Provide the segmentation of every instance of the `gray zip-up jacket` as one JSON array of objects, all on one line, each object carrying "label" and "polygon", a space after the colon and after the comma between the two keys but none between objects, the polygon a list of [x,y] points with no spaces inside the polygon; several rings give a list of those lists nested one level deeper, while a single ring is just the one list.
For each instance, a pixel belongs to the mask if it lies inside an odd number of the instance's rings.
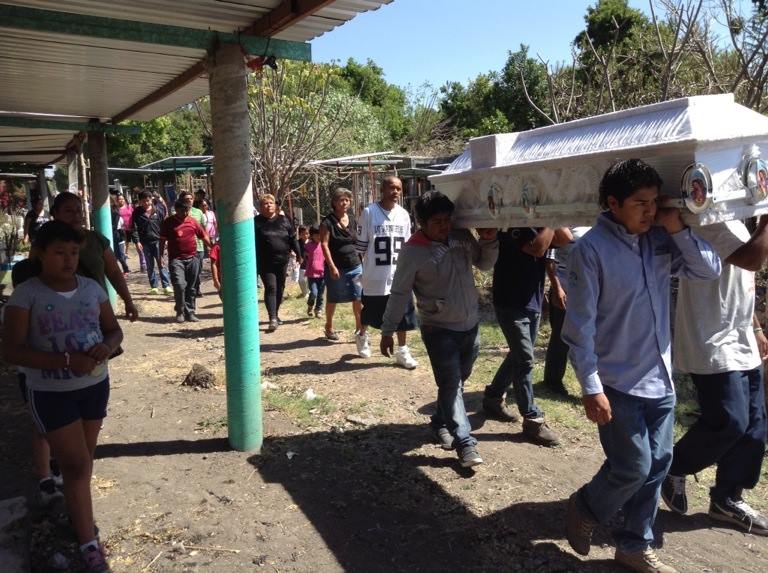
[{"label": "gray zip-up jacket", "polygon": [[474,327],[479,321],[477,292],[472,271],[473,265],[482,270],[492,270],[498,255],[498,240],[488,241],[478,240],[467,230],[453,230],[447,243],[430,241],[421,231],[414,234],[400,252],[388,302],[383,318],[382,335],[392,336],[403,316],[413,292],[416,297],[417,308],[422,325],[429,325],[455,331],[466,331]]}]

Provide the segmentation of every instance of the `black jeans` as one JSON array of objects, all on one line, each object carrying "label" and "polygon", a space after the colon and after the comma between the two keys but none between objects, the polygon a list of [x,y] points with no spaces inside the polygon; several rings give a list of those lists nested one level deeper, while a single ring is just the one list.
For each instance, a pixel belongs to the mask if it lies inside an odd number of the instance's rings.
[{"label": "black jeans", "polygon": [[269,267],[259,269],[258,273],[264,286],[264,301],[270,321],[277,319],[281,303],[282,303],[286,279],[286,270],[287,264],[279,267]]},{"label": "black jeans", "polygon": [[196,304],[195,282],[199,272],[199,260],[196,256],[186,259],[175,258],[171,260],[169,265],[170,269],[171,281],[174,290],[175,310],[177,315],[183,315],[187,317],[195,312]]},{"label": "black jeans", "polygon": [[742,489],[753,488],[758,482],[765,450],[766,428],[766,409],[762,370],[762,366],[748,371],[736,371],[710,375],[691,375],[697,392],[701,415],[674,447],[673,460],[669,473],[678,477],[693,474],[717,463],[716,482],[709,495],[715,500],[720,502],[726,497],[740,499]]},{"label": "black jeans", "polygon": [[566,394],[567,392],[563,383],[563,378],[565,374],[567,365],[569,348],[561,339],[561,332],[565,315],[565,310],[558,307],[551,303],[553,297],[550,297],[549,314],[549,320],[551,327],[551,334],[546,353],[546,358],[544,370],[544,385],[549,388],[559,393]]}]

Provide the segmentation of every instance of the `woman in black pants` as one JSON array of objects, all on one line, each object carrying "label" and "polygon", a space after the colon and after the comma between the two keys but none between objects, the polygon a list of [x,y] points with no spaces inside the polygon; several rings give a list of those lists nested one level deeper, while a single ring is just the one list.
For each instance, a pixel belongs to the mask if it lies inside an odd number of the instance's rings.
[{"label": "woman in black pants", "polygon": [[294,226],[286,216],[280,215],[273,194],[264,194],[259,201],[259,214],[255,218],[255,227],[258,273],[264,286],[264,299],[269,318],[269,324],[267,332],[274,332],[280,322],[278,314],[283,297],[286,277],[286,269],[290,256],[290,251],[294,252],[299,263],[301,262],[301,256]]}]

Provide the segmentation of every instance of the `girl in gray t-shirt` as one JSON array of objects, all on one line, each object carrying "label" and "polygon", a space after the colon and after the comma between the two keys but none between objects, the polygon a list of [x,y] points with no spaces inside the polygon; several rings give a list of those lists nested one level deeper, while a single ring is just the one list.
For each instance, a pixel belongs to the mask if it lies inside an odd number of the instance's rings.
[{"label": "girl in gray t-shirt", "polygon": [[19,285],[6,305],[3,326],[3,356],[7,363],[15,365],[26,374],[28,402],[33,419],[57,456],[64,479],[64,493],[86,571],[110,571],[98,540],[95,536],[90,487],[94,451],[109,395],[108,358],[121,343],[123,335],[104,290],[95,281],[75,274],[82,234],[63,222],[51,221],[40,227],[34,243],[41,265],[40,275]]}]

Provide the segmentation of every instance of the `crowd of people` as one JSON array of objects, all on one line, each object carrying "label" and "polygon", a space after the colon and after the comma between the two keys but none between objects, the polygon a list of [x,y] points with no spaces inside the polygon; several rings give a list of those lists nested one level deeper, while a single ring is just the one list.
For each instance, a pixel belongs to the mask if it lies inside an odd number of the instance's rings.
[{"label": "crowd of people", "polygon": [[[567,541],[578,554],[588,555],[594,529],[619,517],[615,561],[634,572],[675,572],[655,554],[654,524],[660,498],[674,513],[687,513],[686,477],[715,464],[718,470],[710,494],[709,517],[753,534],[768,535],[768,520],[744,500],[743,492],[758,485],[765,450],[766,418],[762,364],[768,356],[768,343],[755,314],[755,273],[768,257],[768,217],[762,217],[752,234],[738,221],[691,229],[684,225],[678,210],[656,207],[662,182],[656,170],[638,159],[617,162],[604,174],[599,191],[603,211],[592,228],[457,229],[452,222],[454,203],[437,191],[425,192],[414,204],[416,231],[407,210],[400,206],[402,183],[395,175],[383,178],[379,199],[363,209],[358,222],[351,210],[351,192],[340,187],[331,195],[331,210],[317,227],[297,227],[281,212],[274,196],[261,194],[254,222],[258,271],[269,321],[267,332],[278,330],[289,264],[294,258],[309,317],[325,317],[324,336],[332,342],[341,339],[333,324],[337,304],[351,303],[355,322],[354,341],[360,357],[372,357],[370,328],[380,329],[379,351],[407,370],[419,367],[407,344],[409,333],[419,328],[437,387],[436,410],[429,423],[435,440],[443,449],[456,451],[459,464],[466,469],[483,463],[466,411],[463,393],[479,351],[479,298],[473,268],[493,272],[493,308],[509,351],[483,392],[482,411],[489,418],[522,425],[522,435],[535,444],[552,447],[560,443],[533,395],[534,350],[549,277],[549,317],[552,328],[544,371],[544,385],[557,393],[567,393],[563,380],[569,358],[580,385],[586,416],[596,424],[605,459],[597,474],[569,498],[565,517]],[[34,421],[33,462],[42,497],[55,495],[63,477],[63,492],[87,571],[110,571],[93,520],[90,486],[93,456],[109,396],[108,359],[121,352],[122,333],[106,294],[108,280],[123,300],[127,319],[139,317],[125,281],[127,245],[133,242],[152,294],[174,294],[176,322],[196,322],[202,263],[208,254],[215,288],[222,294],[221,252],[215,215],[205,194],[180,193],[171,214],[161,198],[142,190],[135,207],[117,195],[113,208],[114,253],[102,235],[84,228],[81,197],[67,192],[56,196],[49,222],[37,202],[25,224],[25,240],[32,242],[30,257],[13,268],[14,291],[4,310],[3,358],[18,368],[21,387]],[[702,415],[674,445],[675,394],[673,368],[692,377]],[[680,276],[674,332],[671,336],[671,277]]]}]

